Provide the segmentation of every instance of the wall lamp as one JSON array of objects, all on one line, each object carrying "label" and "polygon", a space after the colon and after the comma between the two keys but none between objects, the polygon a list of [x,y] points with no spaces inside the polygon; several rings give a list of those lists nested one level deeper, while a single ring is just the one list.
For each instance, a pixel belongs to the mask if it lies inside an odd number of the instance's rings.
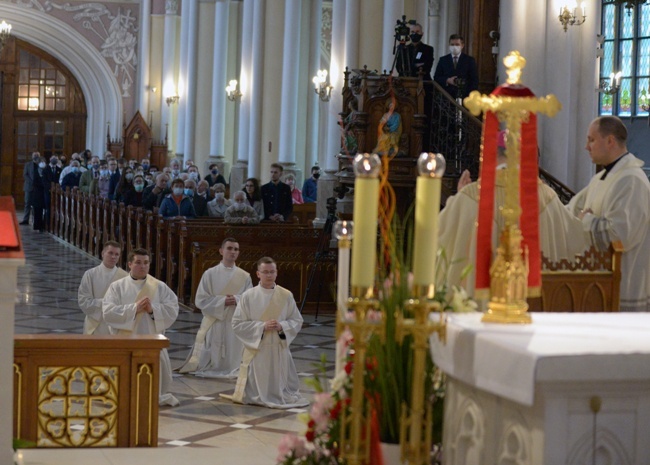
[{"label": "wall lamp", "polygon": [[238,88],[238,81],[236,80],[230,80],[229,85],[225,88],[228,100],[233,101],[233,102],[240,99],[243,95]]},{"label": "wall lamp", "polygon": [[614,95],[619,91],[620,87],[620,79],[623,72],[620,71],[616,73],[611,73],[609,79],[605,78],[601,79],[600,86],[595,91],[602,93],[606,95]]},{"label": "wall lamp", "polygon": [[11,33],[12,25],[8,23],[4,20],[0,23],[0,53],[1,53],[4,46]]},{"label": "wall lamp", "polygon": [[578,26],[584,23],[586,19],[586,11],[584,2],[579,6],[577,6],[571,11],[568,5],[564,5],[561,9],[558,18],[566,33],[569,25],[574,25]]},{"label": "wall lamp", "polygon": [[333,88],[327,80],[328,71],[323,69],[318,71],[316,76],[313,77],[312,81],[315,87],[316,94],[318,94],[321,101],[325,102],[329,101],[331,96],[331,92]]}]

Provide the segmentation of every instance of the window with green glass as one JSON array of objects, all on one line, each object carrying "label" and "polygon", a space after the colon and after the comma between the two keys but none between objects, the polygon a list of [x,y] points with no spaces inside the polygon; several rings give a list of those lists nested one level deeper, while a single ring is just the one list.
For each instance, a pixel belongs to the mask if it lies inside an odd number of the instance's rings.
[{"label": "window with green glass", "polygon": [[620,72],[620,89],[613,95],[600,94],[599,101],[599,115],[617,115],[621,117],[642,116],[647,116],[650,103],[650,3],[640,2],[630,2],[618,0],[602,0],[602,15],[601,34],[605,36],[603,47],[604,54],[601,59],[600,74],[601,80],[609,81],[611,75]]}]

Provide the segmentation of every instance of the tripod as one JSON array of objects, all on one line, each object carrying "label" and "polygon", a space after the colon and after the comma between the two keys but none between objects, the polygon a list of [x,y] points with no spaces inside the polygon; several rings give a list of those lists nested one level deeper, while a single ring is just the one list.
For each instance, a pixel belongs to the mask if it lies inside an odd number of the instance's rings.
[{"label": "tripod", "polygon": [[397,65],[398,76],[410,77],[412,73],[410,55],[404,40],[398,42],[396,37],[393,50],[394,56],[394,60],[390,72],[392,74]]},{"label": "tripod", "polygon": [[[300,314],[302,312],[307,300],[317,269],[320,269],[320,263],[323,258],[327,256],[329,248],[329,241],[331,237],[332,229],[334,222],[337,221],[336,212],[336,206],[337,202],[336,197],[331,197],[327,199],[327,209],[328,213],[326,222],[320,234],[319,240],[312,267],[309,274],[305,291],[300,307]],[[315,320],[319,319],[318,318],[322,286],[322,280],[320,280],[318,286]]]}]

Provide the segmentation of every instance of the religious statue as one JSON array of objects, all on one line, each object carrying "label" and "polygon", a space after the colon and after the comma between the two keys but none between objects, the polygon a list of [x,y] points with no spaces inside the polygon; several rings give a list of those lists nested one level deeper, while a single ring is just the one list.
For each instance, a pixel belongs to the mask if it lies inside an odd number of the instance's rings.
[{"label": "religious statue", "polygon": [[357,139],[353,131],[353,127],[358,111],[358,105],[356,100],[351,100],[348,105],[349,113],[346,117],[338,122],[341,127],[341,144],[340,153],[351,156],[355,155],[358,150],[358,144]]},{"label": "religious statue", "polygon": [[380,155],[393,156],[397,156],[399,149],[399,144],[402,132],[401,116],[396,110],[397,105],[395,100],[391,99],[387,104],[386,111],[379,122],[377,146],[372,151]]}]

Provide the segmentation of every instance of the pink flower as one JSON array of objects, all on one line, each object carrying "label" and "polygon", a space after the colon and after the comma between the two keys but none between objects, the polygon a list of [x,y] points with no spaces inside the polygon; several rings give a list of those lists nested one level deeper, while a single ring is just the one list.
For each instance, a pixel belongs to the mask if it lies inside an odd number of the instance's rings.
[{"label": "pink flower", "polygon": [[334,405],[334,401],[330,393],[316,393],[314,396],[314,402],[312,406],[310,414],[314,423],[314,431],[318,433],[326,431],[327,429],[330,417],[330,411]]},{"label": "pink flower", "polygon": [[289,433],[282,438],[278,447],[278,452],[277,463],[281,463],[289,456],[293,453],[294,457],[299,458],[306,456],[308,452],[304,439],[293,433]]}]

